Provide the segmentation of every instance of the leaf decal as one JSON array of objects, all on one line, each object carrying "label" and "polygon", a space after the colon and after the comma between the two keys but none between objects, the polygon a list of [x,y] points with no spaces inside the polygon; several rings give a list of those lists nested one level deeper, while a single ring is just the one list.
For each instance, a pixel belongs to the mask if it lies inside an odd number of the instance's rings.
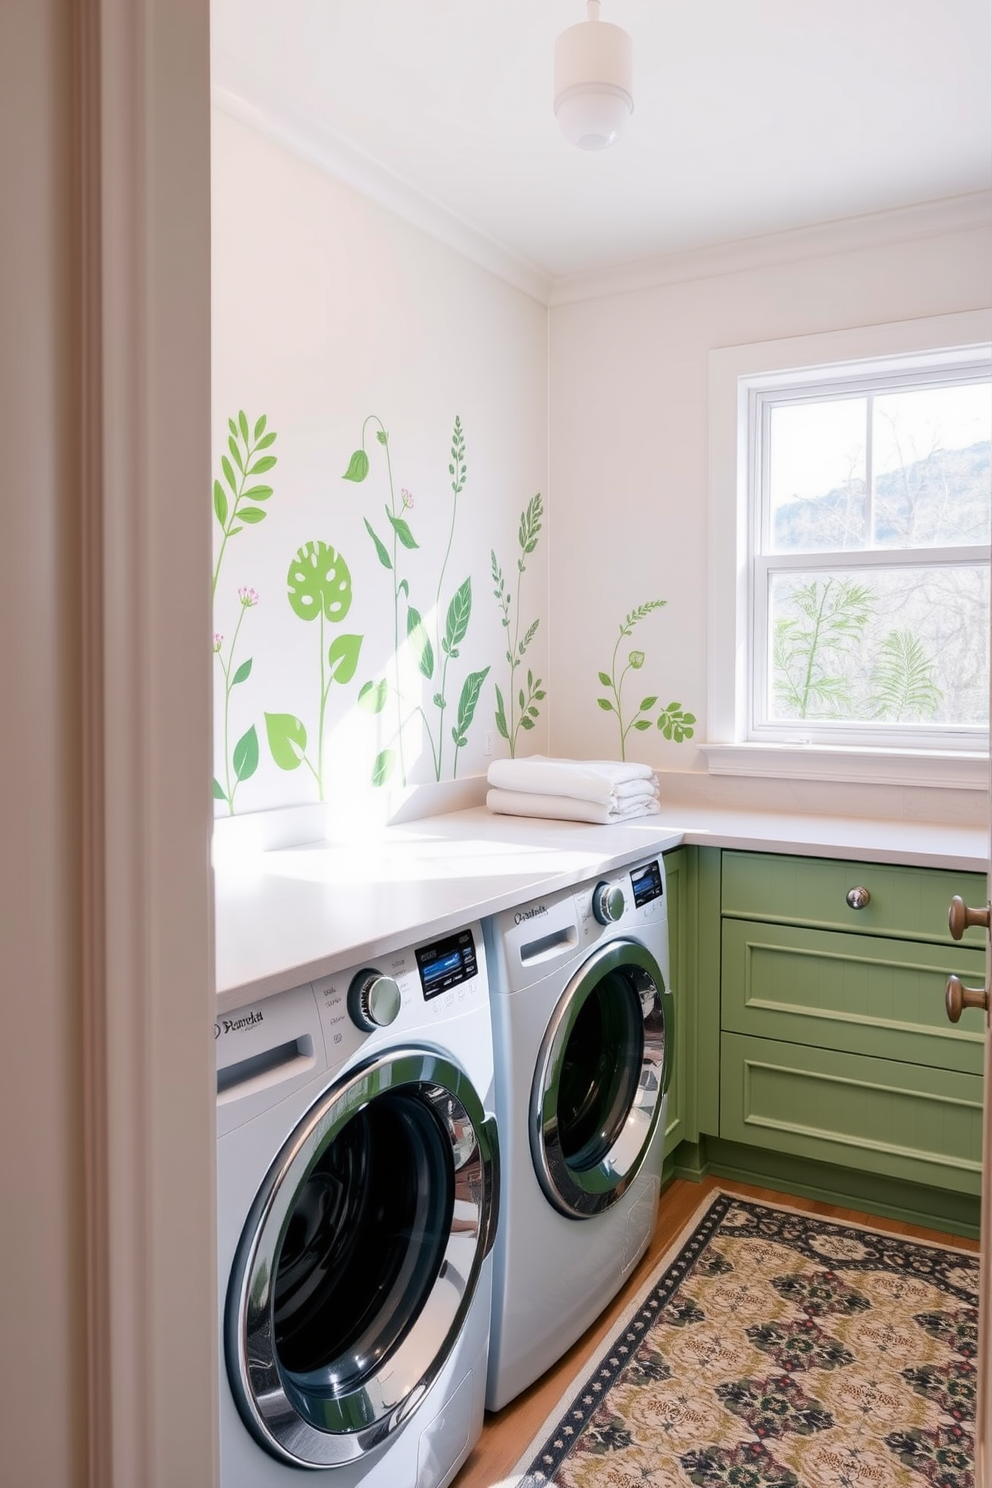
[{"label": "leaf decal", "polygon": [[614,706],[612,702],[604,698],[597,698],[597,703],[600,709],[607,711],[614,711]]},{"label": "leaf decal", "polygon": [[407,522],[404,518],[392,515],[387,506],[386,514],[401,544],[408,549],[417,549],[419,545],[414,538]]},{"label": "leaf decal", "polygon": [[244,507],[239,510],[238,516],[240,521],[252,525],[260,522],[266,517],[266,512],[258,507]]},{"label": "leaf decal", "polygon": [[239,781],[248,780],[255,772],[259,763],[259,746],[257,732],[253,724],[236,744],[233,753],[233,762],[236,775]]},{"label": "leaf decal", "polygon": [[215,479],[213,487],[213,497],[215,514],[222,528],[226,523],[229,509],[227,497],[220,482]]},{"label": "leaf decal", "polygon": [[238,420],[241,433],[246,445],[249,443],[249,426],[245,411],[239,411]]},{"label": "leaf decal", "polygon": [[420,672],[426,679],[431,679],[434,671],[435,659],[432,644],[419,612],[411,606],[408,610],[407,619],[408,638]]},{"label": "leaf decal", "polygon": [[471,579],[469,576],[456,592],[449,605],[446,620],[446,628],[443,649],[452,656],[466,635],[471,613],[472,600],[471,589]]},{"label": "leaf decal", "polygon": [[358,635],[344,635],[335,638],[329,649],[328,658],[331,679],[341,684],[347,683],[353,678],[358,664],[363,638]]},{"label": "leaf decal", "polygon": [[488,665],[484,670],[468,674],[463,685],[459,701],[457,723],[452,729],[452,738],[460,748],[467,742],[467,733],[472,723],[482,686],[490,670]]},{"label": "leaf decal", "polygon": [[495,688],[497,703],[497,707],[495,715],[495,721],[498,733],[505,739],[509,739],[509,733],[505,715],[505,707],[503,698],[500,690],[497,684]]},{"label": "leaf decal", "polygon": [[257,485],[243,492],[242,499],[249,499],[260,502],[268,499],[273,494],[273,487],[265,485]]},{"label": "leaf decal", "polygon": [[[253,437],[257,444],[266,427],[267,421],[267,416],[263,414],[259,418],[254,426]],[[274,435],[271,437],[274,439]]]},{"label": "leaf decal", "polygon": [[253,659],[249,658],[239,666],[232,679],[231,684],[233,686],[246,681],[251,672]]},{"label": "leaf decal", "polygon": [[389,553],[366,518],[364,521],[365,526],[374,544],[380,563],[386,568],[391,570],[393,566]]},{"label": "leaf decal", "polygon": [[368,457],[364,449],[359,449],[353,453],[347,469],[342,478],[357,483],[364,481],[368,473],[369,467]]},{"label": "leaf decal", "polygon": [[226,794],[223,788],[215,777],[213,779],[213,799],[227,800]]},{"label": "leaf decal", "polygon": [[306,728],[300,719],[290,714],[276,714],[264,713],[268,743],[274,761],[279,768],[288,771],[297,769],[304,757],[307,743]]},{"label": "leaf decal", "polygon": [[246,472],[247,475],[254,475],[264,473],[273,467],[277,462],[277,457],[267,455],[255,461]]},{"label": "leaf decal", "polygon": [[612,686],[612,680],[610,676],[602,670],[598,674],[598,678],[601,684],[602,685],[608,687]]},{"label": "leaf decal", "polygon": [[380,752],[375,761],[372,774],[372,784],[377,787],[384,785],[395,767],[395,752],[387,749]]},{"label": "leaf decal", "polygon": [[237,495],[237,481],[233,469],[229,460],[226,456],[222,456],[221,463],[225,477],[232,491]]},{"label": "leaf decal", "polygon": [[[304,620],[313,620],[322,612],[327,620],[334,623],[340,622],[346,615],[352,603],[352,582],[348,565],[338,551],[322,542],[309,542],[299,549],[289,568],[287,578],[289,602],[295,613]],[[258,512],[259,518],[265,514]]]},{"label": "leaf decal", "polygon": [[541,528],[541,518],[543,513],[541,496],[539,492],[531,501],[521,517],[518,535],[518,542],[523,554],[528,555],[534,551],[537,545],[537,541]]},{"label": "leaf decal", "polygon": [[378,682],[369,681],[363,685],[359,692],[357,700],[358,706],[364,710],[374,714],[381,712],[385,706],[388,695],[388,683],[383,679]]}]

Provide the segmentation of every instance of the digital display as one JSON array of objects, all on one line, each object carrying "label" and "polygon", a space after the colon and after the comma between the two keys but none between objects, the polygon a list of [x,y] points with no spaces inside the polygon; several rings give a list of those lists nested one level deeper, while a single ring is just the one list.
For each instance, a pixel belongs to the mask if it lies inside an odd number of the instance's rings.
[{"label": "digital display", "polygon": [[417,949],[415,953],[425,1000],[435,997],[476,975],[478,971],[475,945],[471,930],[465,930],[445,939]]},{"label": "digital display", "polygon": [[659,863],[655,860],[646,865],[631,870],[630,876],[635,906],[640,907],[662,896],[663,892],[662,878]]}]

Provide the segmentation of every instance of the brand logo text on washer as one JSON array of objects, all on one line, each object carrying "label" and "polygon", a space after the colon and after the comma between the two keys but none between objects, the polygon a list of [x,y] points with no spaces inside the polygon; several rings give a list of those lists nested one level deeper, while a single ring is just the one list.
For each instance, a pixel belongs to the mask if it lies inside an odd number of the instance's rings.
[{"label": "brand logo text on washer", "polygon": [[545,915],[548,913],[546,906],[542,903],[517,912],[515,915],[514,923],[518,925],[535,917]]},{"label": "brand logo text on washer", "polygon": [[261,1011],[254,1010],[248,1014],[238,1019],[221,1019],[222,1032],[226,1034],[235,1031],[239,1031],[263,1022],[263,1015]]}]

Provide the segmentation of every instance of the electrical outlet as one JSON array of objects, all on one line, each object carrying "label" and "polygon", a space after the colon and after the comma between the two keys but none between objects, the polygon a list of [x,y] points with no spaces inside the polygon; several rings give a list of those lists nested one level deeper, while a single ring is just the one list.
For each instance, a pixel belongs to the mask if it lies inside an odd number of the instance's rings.
[{"label": "electrical outlet", "polygon": [[491,731],[485,731],[483,738],[483,755],[487,757],[492,756],[493,752],[493,735]]}]

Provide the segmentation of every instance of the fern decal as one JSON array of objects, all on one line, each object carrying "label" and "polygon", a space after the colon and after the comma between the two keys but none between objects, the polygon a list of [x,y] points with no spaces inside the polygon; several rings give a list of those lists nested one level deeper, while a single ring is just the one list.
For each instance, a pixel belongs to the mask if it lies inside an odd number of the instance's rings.
[{"label": "fern decal", "polygon": [[494,595],[501,612],[501,623],[507,634],[506,661],[509,667],[509,715],[499,686],[495,686],[496,702],[495,723],[500,736],[508,740],[511,758],[515,757],[519,733],[533,729],[540,713],[537,704],[547,697],[542,682],[529,667],[526,673],[526,687],[516,687],[515,676],[538,629],[539,620],[535,619],[520,639],[520,595],[523,574],[526,570],[525,560],[536,550],[543,517],[542,497],[538,492],[521,514],[518,530],[519,553],[516,562],[518,576],[513,640],[509,636],[513,595],[507,587],[495,551],[491,549],[491,568],[494,585]]}]

